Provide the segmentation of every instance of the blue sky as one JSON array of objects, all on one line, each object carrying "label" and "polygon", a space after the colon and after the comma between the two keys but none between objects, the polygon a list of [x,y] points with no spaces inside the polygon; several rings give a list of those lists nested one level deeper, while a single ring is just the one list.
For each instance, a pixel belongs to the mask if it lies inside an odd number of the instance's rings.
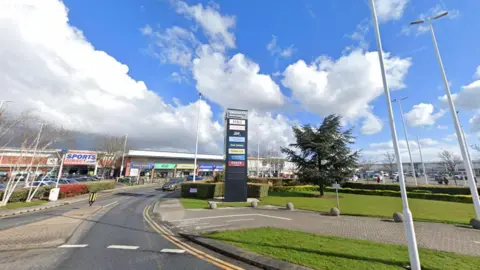
[{"label": "blue sky", "polygon": [[[108,60],[128,67],[128,72],[106,76],[111,80],[126,76],[135,83],[144,81],[145,87],[131,95],[141,96],[130,110],[136,119],[147,126],[159,126],[160,134],[172,134],[160,140],[153,133],[129,131],[129,126],[113,126],[111,117],[97,122],[88,120],[87,127],[106,126],[105,130],[120,134],[125,132],[134,133],[133,137],[142,138],[153,148],[190,151],[192,147],[185,143],[170,143],[181,133],[189,133],[183,137],[187,142],[193,135],[192,122],[197,120],[195,111],[199,90],[205,95],[207,102],[203,103],[205,136],[201,137],[204,152],[220,152],[222,116],[225,106],[235,106],[252,111],[251,142],[260,140],[263,151],[288,144],[292,139],[290,125],[304,123],[319,124],[326,114],[335,113],[344,115],[346,126],[353,126],[358,139],[356,146],[378,161],[389,148],[390,135],[385,98],[382,87],[368,1],[314,1],[310,0],[294,1],[121,1],[65,0],[63,4],[52,0],[51,9],[47,11],[54,19],[57,11],[59,20],[69,18],[65,28],[80,30],[84,36],[76,36],[75,41],[90,43],[92,52],[103,52],[113,58]],[[390,69],[390,76],[393,98],[408,97],[403,103],[410,139],[419,134],[428,159],[434,159],[439,148],[458,152],[449,108],[439,99],[445,92],[429,33],[420,28],[408,26],[410,21],[442,11],[450,11],[449,16],[434,23],[435,29],[444,63],[453,93],[460,92],[461,88],[476,81],[474,75],[480,63],[479,37],[472,34],[480,31],[476,16],[480,8],[480,2],[473,0],[456,1],[376,0],[384,49]],[[480,126],[475,117],[479,108],[473,102],[480,99],[480,86],[458,95],[457,109],[470,141],[475,144]],[[170,119],[180,118],[185,123],[182,127],[158,119],[167,112],[171,112]],[[393,103],[397,129],[400,139],[404,138],[397,104]],[[100,89],[93,89],[117,97],[121,96],[102,83],[98,83]],[[83,123],[82,116],[68,114],[68,123]],[[103,69],[96,74],[89,74],[92,81],[103,81]],[[50,29],[50,40],[64,30]],[[49,52],[63,59],[64,55],[52,47]],[[70,54],[75,54],[74,44],[66,43]],[[164,107],[166,111],[148,111],[158,107]],[[57,115],[66,111],[57,109],[50,114]],[[68,9],[68,13],[59,11],[63,5]],[[140,101],[152,93],[157,96]],[[85,86],[74,85],[70,88],[81,89]],[[97,114],[112,113],[100,110]],[[144,130],[131,125],[130,129]],[[44,95],[37,98],[48,100]],[[83,101],[89,97],[78,97]],[[18,38],[19,42],[29,41]]]}]

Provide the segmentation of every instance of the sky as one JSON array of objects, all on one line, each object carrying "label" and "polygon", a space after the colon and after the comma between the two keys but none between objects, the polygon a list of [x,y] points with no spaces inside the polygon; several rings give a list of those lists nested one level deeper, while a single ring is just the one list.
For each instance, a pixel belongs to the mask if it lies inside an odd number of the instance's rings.
[{"label": "sky", "polygon": [[[353,149],[361,149],[363,157],[382,162],[384,153],[392,151],[391,135],[369,3],[365,0],[232,1],[126,0],[81,1],[67,0],[0,0],[0,38],[0,99],[9,100],[8,109],[14,113],[30,110],[47,120],[74,130],[119,136],[126,134],[146,149],[189,152],[194,151],[197,122],[199,120],[199,153],[223,154],[224,114],[226,107],[249,110],[249,140],[251,153],[259,146],[263,154],[295,142],[291,126],[306,124],[318,126],[328,114],[342,115],[345,128],[352,128],[357,140]],[[438,160],[438,153],[443,150],[460,153],[440,71],[428,25],[410,26],[409,22],[448,11],[449,15],[433,22],[434,28],[453,97],[469,145],[478,143],[480,128],[480,53],[478,49],[480,26],[476,19],[480,6],[477,0],[375,0],[383,46],[388,83],[394,99],[406,98],[402,103],[413,161],[420,161],[417,137],[426,161]],[[393,104],[396,127],[403,160],[407,160],[408,154],[398,101]],[[478,153],[470,149],[473,159]]]}]

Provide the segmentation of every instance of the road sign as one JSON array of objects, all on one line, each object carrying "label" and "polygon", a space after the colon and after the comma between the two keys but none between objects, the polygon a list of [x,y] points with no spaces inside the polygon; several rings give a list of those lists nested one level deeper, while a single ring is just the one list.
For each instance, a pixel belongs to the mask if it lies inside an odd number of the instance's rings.
[{"label": "road sign", "polygon": [[337,189],[341,189],[341,185],[336,183],[332,185],[332,188]]},{"label": "road sign", "polygon": [[245,123],[245,120],[235,119],[229,119],[229,123],[232,125],[245,125],[246,121]]},{"label": "road sign", "polygon": [[230,148],[229,150],[228,148],[228,153],[231,154],[245,154],[245,149]]},{"label": "road sign", "polygon": [[246,127],[247,126],[241,125],[229,125],[229,130],[232,130],[245,131]]}]

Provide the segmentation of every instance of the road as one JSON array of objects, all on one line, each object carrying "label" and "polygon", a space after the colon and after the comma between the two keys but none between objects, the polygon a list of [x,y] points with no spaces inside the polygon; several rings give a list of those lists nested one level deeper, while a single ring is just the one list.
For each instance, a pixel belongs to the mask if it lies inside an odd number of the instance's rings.
[{"label": "road", "polygon": [[[107,198],[99,199],[95,204],[104,205],[105,209],[89,219],[91,221],[82,223],[74,234],[67,242],[67,246],[35,250],[0,252],[0,263],[5,264],[6,269],[125,269],[251,269],[252,268],[204,250],[189,243],[188,246],[178,246],[171,242],[172,239],[178,239],[171,236],[165,236],[155,230],[146,217],[150,215],[145,212],[156,200],[168,194],[151,188],[140,188],[133,191],[128,191],[115,194]],[[59,215],[72,209],[79,208],[78,203],[43,213],[37,213],[22,217],[9,218],[1,220],[2,226],[10,226],[15,223],[26,223],[38,219],[47,218],[52,215]],[[6,220],[9,225],[2,225]]]}]

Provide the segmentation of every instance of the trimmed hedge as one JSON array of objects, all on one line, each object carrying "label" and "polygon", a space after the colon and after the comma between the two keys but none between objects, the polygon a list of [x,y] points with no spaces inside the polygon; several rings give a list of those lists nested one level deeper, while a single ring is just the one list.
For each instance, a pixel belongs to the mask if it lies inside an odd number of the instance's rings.
[{"label": "trimmed hedge", "polygon": [[[10,203],[19,202],[25,202],[27,198],[29,190],[29,189],[24,188],[26,189],[18,189],[13,192],[8,202]],[[48,198],[49,194],[49,192],[52,187],[40,187],[37,192],[34,198],[35,199],[41,199]],[[0,191],[0,199],[3,198],[3,191]]]},{"label": "trimmed hedge", "polygon": [[305,185],[301,186],[272,186],[270,187],[270,191],[279,192],[302,192],[319,191],[319,187],[318,186],[310,185]]},{"label": "trimmed hedge", "polygon": [[116,185],[115,181],[111,180],[105,180],[107,181],[89,182],[81,183],[84,184],[88,187],[88,192],[96,192],[109,189],[114,189]]},{"label": "trimmed hedge", "polygon": [[259,178],[249,177],[248,180],[249,182],[254,183],[269,184],[267,183],[271,182],[273,186],[292,186],[296,185],[297,181],[297,179],[291,178]]},{"label": "trimmed hedge", "polygon": [[269,186],[268,184],[248,183],[247,188],[247,197],[250,198],[256,198],[261,199],[268,196]]},{"label": "trimmed hedge", "polygon": [[62,198],[74,197],[75,196],[84,194],[88,193],[88,186],[85,184],[65,184],[59,186],[60,190],[60,192],[59,197]]},{"label": "trimmed hedge", "polygon": [[[470,195],[470,191],[468,187],[453,187],[431,186],[406,186],[407,192],[421,192],[428,193],[426,192],[437,193],[455,195]],[[400,186],[397,184],[367,184],[352,182],[347,182],[343,184],[343,188],[359,189],[370,190],[383,190],[400,191]]]},{"label": "trimmed hedge", "polygon": [[[210,199],[215,197],[219,197],[223,196],[224,190],[224,183],[195,183],[191,182],[193,183],[182,183],[181,188],[181,197],[184,198]],[[190,193],[190,188],[196,188],[198,192],[194,193]]]}]

